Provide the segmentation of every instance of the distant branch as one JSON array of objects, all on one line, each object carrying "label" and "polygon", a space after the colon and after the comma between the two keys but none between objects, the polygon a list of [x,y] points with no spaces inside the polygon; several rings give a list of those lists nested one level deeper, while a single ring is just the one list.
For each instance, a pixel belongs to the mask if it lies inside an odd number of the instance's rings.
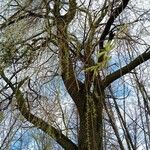
[{"label": "distant branch", "polygon": [[48,18],[50,19],[52,17],[45,15],[41,14],[32,12],[30,11],[24,12],[26,13],[22,15],[18,14],[21,12],[19,11],[17,12],[7,19],[5,19],[6,21],[0,25],[0,30],[7,27],[8,26],[15,23],[20,21],[24,19],[26,19],[30,17],[46,18]]}]

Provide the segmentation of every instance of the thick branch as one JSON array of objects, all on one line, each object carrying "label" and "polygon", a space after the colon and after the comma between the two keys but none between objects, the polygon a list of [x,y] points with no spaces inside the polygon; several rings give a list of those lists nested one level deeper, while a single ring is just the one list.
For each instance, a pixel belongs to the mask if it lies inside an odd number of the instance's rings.
[{"label": "thick branch", "polygon": [[[1,71],[0,74],[1,76],[4,80],[9,86],[15,94],[17,102],[18,108],[21,113],[27,120],[28,121],[34,125],[38,128],[40,129],[50,136],[57,142],[65,149],[70,150],[76,150],[78,149],[76,145],[74,143],[58,130],[40,118],[32,114],[27,108],[24,97],[23,96],[23,95],[19,89],[19,88],[16,89],[11,82],[5,75],[3,71]],[[22,80],[18,85],[19,87],[22,86],[22,85],[26,79]]]},{"label": "thick branch", "polygon": [[79,102],[81,98],[80,95],[80,91],[83,85],[80,81],[79,82],[75,75],[73,64],[72,60],[70,56],[70,49],[68,44],[66,40],[64,39],[66,38],[63,38],[58,41],[60,49],[60,58],[61,70],[62,78],[64,82],[64,84],[68,92],[72,98],[76,105],[79,111],[80,111],[79,108],[80,102]]},{"label": "thick branch", "polygon": [[122,0],[122,2],[119,7],[116,8],[111,14],[109,20],[108,20],[104,29],[100,38],[99,43],[99,48],[102,49],[103,49],[103,47],[104,41],[109,32],[110,29],[112,24],[113,24],[114,21],[126,7],[129,1],[130,0]]},{"label": "thick branch", "polygon": [[72,21],[76,13],[76,4],[77,6],[76,0],[69,0],[69,9],[67,13],[63,16],[64,21],[68,24]]},{"label": "thick branch", "polygon": [[72,60],[70,53],[71,51],[69,45],[69,39],[67,31],[69,22],[65,22],[61,16],[60,18],[56,18],[57,24],[57,41],[59,49],[59,58],[61,66],[61,70],[62,78],[64,82],[66,88],[68,92],[72,98],[76,105],[79,111],[80,111],[79,108],[81,108],[80,105],[79,99],[81,99],[80,94],[81,86],[83,86],[83,84],[79,81],[78,80],[75,75],[74,68]]},{"label": "thick branch", "polygon": [[122,76],[128,73],[130,73],[130,71],[134,69],[134,68],[138,66],[144,62],[150,59],[150,51],[148,52],[146,51],[140,55],[128,64],[120,69],[107,76],[105,76],[107,77],[103,79],[104,87],[107,87],[108,85]]},{"label": "thick branch", "polygon": [[61,131],[57,130],[57,129],[50,125],[40,118],[39,118],[36,116],[30,113],[30,112],[27,108],[25,102],[25,100],[20,90],[18,89],[17,89],[15,94],[16,96],[18,107],[18,108],[23,116],[31,123],[35,125],[35,126],[39,128],[53,138],[54,138],[54,140],[60,144],[64,149],[70,150],[74,150],[78,149],[76,145],[63,134],[62,135]]}]

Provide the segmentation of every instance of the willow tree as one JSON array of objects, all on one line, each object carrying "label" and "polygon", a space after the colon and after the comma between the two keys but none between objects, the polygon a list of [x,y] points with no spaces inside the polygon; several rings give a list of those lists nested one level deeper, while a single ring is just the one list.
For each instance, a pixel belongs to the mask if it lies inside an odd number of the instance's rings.
[{"label": "willow tree", "polygon": [[[138,115],[142,113],[141,109],[143,102],[147,104],[145,110],[148,117],[149,108],[148,95],[147,90],[139,79],[141,74],[140,69],[145,67],[145,63],[150,57],[149,44],[147,40],[149,35],[148,31],[146,28],[150,23],[148,18],[149,10],[146,5],[133,2],[129,0],[107,0],[103,1],[99,0],[42,0],[10,0],[12,1],[1,2],[2,11],[1,12],[0,58],[1,94],[1,112],[5,113],[6,110],[13,107],[16,112],[16,108],[22,116],[30,123],[44,132],[52,138],[63,148],[69,150],[98,150],[112,148],[107,146],[107,131],[106,126],[111,128],[112,134],[108,136],[117,140],[109,142],[121,149],[137,149],[136,141],[129,129],[127,118],[133,119],[132,116],[128,116],[127,112],[122,102],[118,103],[120,96],[125,101],[130,99],[129,95],[123,94],[119,89],[123,85],[125,94],[127,92],[126,87],[132,83],[132,88],[141,92],[138,97],[133,100],[137,102],[145,89],[143,101],[139,110],[137,106]],[[77,125],[67,125],[66,120],[69,120],[64,113],[63,105],[60,104],[64,102],[71,103],[67,105],[68,113],[73,113],[74,119],[70,119]],[[145,136],[145,141],[144,146],[148,147],[147,128],[141,130]],[[123,105],[124,109],[120,110],[120,104],[123,109]],[[147,71],[144,77],[148,76]],[[54,108],[59,106],[59,110]],[[133,123],[138,124],[138,120]]]}]

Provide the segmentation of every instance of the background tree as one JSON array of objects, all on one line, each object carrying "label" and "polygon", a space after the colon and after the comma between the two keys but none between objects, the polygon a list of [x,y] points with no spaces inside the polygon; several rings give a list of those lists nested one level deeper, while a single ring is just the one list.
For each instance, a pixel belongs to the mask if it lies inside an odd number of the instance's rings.
[{"label": "background tree", "polygon": [[[1,32],[0,41],[0,65],[1,87],[0,91],[1,95],[1,121],[2,127],[13,116],[16,126],[20,121],[20,126],[33,127],[39,128],[46,134],[55,140],[62,148],[70,150],[81,149],[85,150],[114,149],[136,149],[140,148],[149,149],[150,138],[149,119],[150,110],[149,106],[150,101],[148,88],[148,71],[149,67],[146,61],[150,59],[149,32],[149,10],[147,2],[140,3],[128,0],[111,1],[91,0],[80,1],[74,0],[21,0],[9,0],[11,1],[1,2],[1,23],[0,28]],[[2,140],[3,143],[8,140]],[[4,118],[8,115],[10,117]]]}]

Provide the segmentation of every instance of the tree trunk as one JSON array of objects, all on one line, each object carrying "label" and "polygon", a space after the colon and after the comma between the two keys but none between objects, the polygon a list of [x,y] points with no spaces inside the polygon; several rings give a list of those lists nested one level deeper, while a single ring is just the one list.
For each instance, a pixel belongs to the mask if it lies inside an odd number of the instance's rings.
[{"label": "tree trunk", "polygon": [[102,150],[103,144],[103,104],[103,100],[104,96],[99,96],[99,98],[97,98],[93,96],[89,97],[87,97],[85,105],[83,109],[82,108],[82,112],[80,115],[80,128],[78,142],[79,150]]}]

